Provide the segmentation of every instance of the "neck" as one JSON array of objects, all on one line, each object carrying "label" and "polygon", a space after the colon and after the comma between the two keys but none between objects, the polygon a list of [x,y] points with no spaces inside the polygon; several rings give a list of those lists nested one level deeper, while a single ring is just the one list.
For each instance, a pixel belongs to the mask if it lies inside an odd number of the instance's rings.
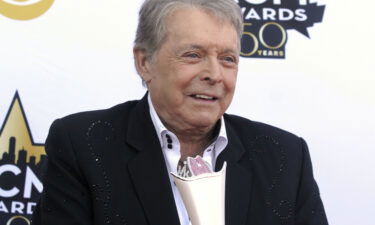
[{"label": "neck", "polygon": [[180,145],[181,160],[186,160],[187,157],[194,157],[198,155],[202,156],[203,152],[212,142],[215,137],[218,133],[220,126],[219,122],[206,129],[197,129],[181,130],[170,127],[167,123],[163,122],[167,129],[174,133],[177,137],[179,139]]}]

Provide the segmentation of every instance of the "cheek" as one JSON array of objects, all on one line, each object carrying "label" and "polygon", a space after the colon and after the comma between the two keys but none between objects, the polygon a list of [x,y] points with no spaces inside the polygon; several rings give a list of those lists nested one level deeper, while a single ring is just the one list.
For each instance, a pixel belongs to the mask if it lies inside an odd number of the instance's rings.
[{"label": "cheek", "polygon": [[173,76],[174,76],[176,82],[179,83],[180,86],[187,86],[191,84],[194,80],[194,79],[198,78],[204,69],[200,63],[196,64],[189,64],[179,65],[174,72]]},{"label": "cheek", "polygon": [[236,72],[235,74],[230,74],[225,78],[224,83],[226,89],[228,93],[228,94],[232,93],[232,95],[235,89],[237,78]]},{"label": "cheek", "polygon": [[228,74],[228,75],[224,81],[225,90],[226,94],[225,95],[225,99],[222,105],[222,107],[226,110],[229,106],[232,101],[232,100],[234,93],[235,90],[237,77],[236,74]]}]

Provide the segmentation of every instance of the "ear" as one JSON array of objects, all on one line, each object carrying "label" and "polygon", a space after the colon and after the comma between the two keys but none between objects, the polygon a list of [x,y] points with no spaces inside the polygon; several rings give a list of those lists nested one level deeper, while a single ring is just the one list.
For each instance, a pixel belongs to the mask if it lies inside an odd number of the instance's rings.
[{"label": "ear", "polygon": [[141,77],[146,83],[146,84],[150,82],[152,77],[151,78],[150,68],[150,64],[149,60],[150,60],[147,56],[145,50],[137,48],[134,48],[133,51],[134,58],[136,69],[138,73]]}]

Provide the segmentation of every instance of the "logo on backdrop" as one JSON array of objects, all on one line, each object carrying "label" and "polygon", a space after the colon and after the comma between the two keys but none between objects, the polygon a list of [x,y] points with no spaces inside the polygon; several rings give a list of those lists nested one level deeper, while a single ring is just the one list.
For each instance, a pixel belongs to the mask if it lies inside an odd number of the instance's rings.
[{"label": "logo on backdrop", "polygon": [[28,20],[36,18],[40,16],[46,12],[52,5],[54,1],[55,0],[0,0],[0,14],[1,14],[9,18],[17,20]]},{"label": "logo on backdrop", "polygon": [[46,156],[43,144],[34,143],[21,101],[17,92],[13,99],[10,107],[0,131],[0,225],[29,224],[31,216],[39,196],[43,189],[42,183],[40,179],[42,176],[42,168],[46,161]]},{"label": "logo on backdrop", "polygon": [[293,29],[305,36],[309,38],[309,34],[307,28],[312,27],[314,24],[322,21],[325,8],[325,6],[318,6],[317,3],[310,3],[310,0],[238,0],[237,2],[242,10],[244,19],[244,31],[241,43],[241,56],[253,58],[285,58],[286,54],[285,48],[287,41],[287,30]]}]

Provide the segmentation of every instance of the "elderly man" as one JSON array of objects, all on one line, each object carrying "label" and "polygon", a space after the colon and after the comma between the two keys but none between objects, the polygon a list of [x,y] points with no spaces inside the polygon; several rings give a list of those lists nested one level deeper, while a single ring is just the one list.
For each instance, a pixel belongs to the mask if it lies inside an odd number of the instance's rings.
[{"label": "elderly man", "polygon": [[75,114],[55,121],[52,126],[46,144],[48,163],[44,180],[45,189],[33,217],[33,225],[91,225],[95,224],[142,225],[189,225],[190,221],[181,197],[170,175],[189,157],[200,155],[215,171],[219,170],[227,162],[225,205],[225,225],[243,225],[247,224],[262,225],[323,225],[327,222],[317,186],[314,180],[308,151],[304,140],[280,129],[225,113],[232,100],[236,84],[242,29],[242,16],[236,3],[231,0],[146,0],[141,9],[134,50],[135,66],[149,92],[139,101],[131,101],[105,110]]}]

